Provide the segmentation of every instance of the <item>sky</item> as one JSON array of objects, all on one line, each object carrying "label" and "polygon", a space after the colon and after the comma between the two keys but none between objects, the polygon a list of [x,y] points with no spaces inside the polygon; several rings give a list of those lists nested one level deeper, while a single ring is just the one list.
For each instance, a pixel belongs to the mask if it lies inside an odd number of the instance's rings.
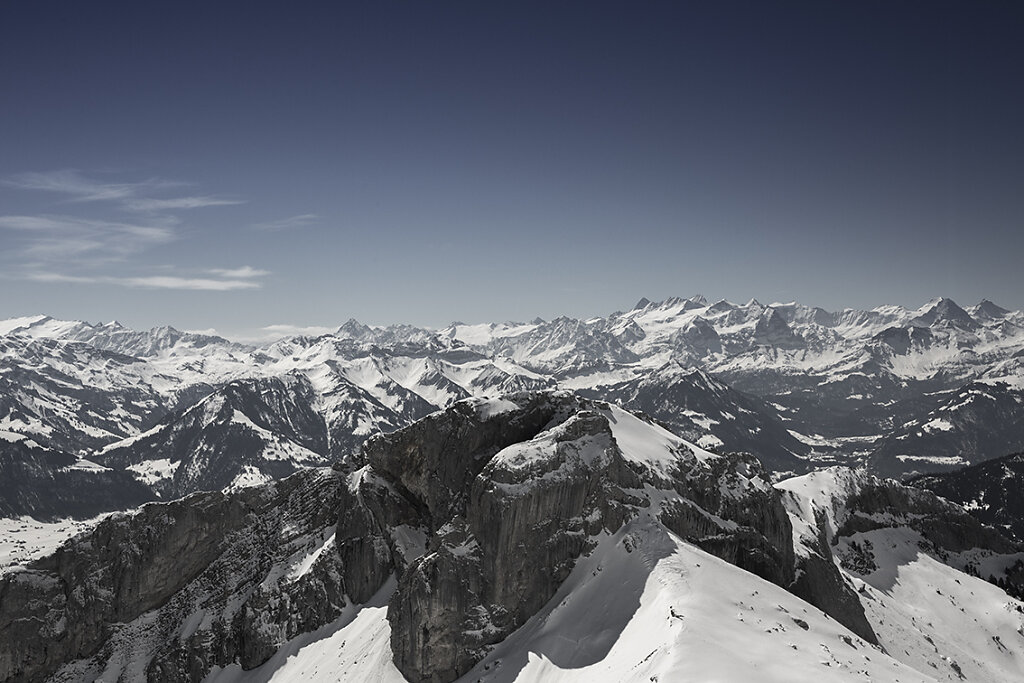
[{"label": "sky", "polygon": [[95,322],[116,319],[136,329],[162,324],[246,337],[306,326],[329,329],[352,317],[371,324],[408,323],[419,325],[599,315],[675,295],[800,302],[833,310],[894,303],[915,307],[939,295],[967,306],[985,297],[1014,310],[1024,308],[1024,4],[1013,2],[544,2],[59,2],[0,2],[0,318],[40,313]]}]

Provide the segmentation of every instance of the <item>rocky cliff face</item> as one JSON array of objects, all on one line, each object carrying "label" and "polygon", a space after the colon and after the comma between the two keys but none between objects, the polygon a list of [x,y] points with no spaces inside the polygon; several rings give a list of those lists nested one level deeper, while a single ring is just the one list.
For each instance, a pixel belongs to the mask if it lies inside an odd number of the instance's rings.
[{"label": "rocky cliff face", "polygon": [[248,668],[263,662],[286,640],[337,618],[345,604],[345,592],[338,554],[331,551],[340,474],[315,469],[265,487],[249,489],[230,496],[205,492],[171,503],[146,505],[136,513],[111,516],[90,532],[69,541],[54,554],[0,577],[0,679],[9,681],[68,680],[125,680],[184,681],[200,679],[212,666],[239,662]]},{"label": "rocky cliff face", "polygon": [[[628,520],[640,514],[652,515],[671,530],[711,552],[785,586],[793,577],[789,523],[777,494],[762,480],[756,460],[714,456],[619,408],[564,394],[519,394],[498,402],[466,403],[395,434],[379,437],[367,444],[362,497],[370,500],[378,491],[402,495],[416,517],[404,523],[426,533],[426,553],[409,563],[401,575],[388,611],[395,664],[410,681],[453,681],[540,609],[553,596],[580,556],[588,552],[602,535],[616,532]],[[392,556],[400,554],[392,541]]]}]

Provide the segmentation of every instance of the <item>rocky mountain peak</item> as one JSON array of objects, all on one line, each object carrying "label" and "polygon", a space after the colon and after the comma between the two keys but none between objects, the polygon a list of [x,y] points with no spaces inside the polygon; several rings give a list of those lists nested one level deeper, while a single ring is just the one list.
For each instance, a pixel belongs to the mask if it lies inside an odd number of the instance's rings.
[{"label": "rocky mountain peak", "polygon": [[787,348],[795,348],[801,346],[802,341],[794,332],[780,312],[773,308],[765,308],[761,312],[756,321],[754,328],[754,339],[755,343]]},{"label": "rocky mountain peak", "polygon": [[725,299],[720,299],[708,307],[707,312],[709,314],[713,314],[722,313],[734,310],[738,307],[737,306]]},{"label": "rocky mountain peak", "polygon": [[999,320],[1004,318],[1012,312],[1001,307],[987,299],[984,299],[969,310],[973,318],[984,320]]},{"label": "rocky mountain peak", "polygon": [[663,380],[686,378],[687,380],[696,381],[706,385],[717,384],[717,382],[704,371],[697,366],[687,365],[680,362],[676,359],[671,359],[663,365],[658,368],[654,375]]},{"label": "rocky mountain peak", "polygon": [[978,323],[963,309],[951,299],[942,297],[932,300],[918,310],[917,315],[911,319],[910,324],[923,327],[942,326],[949,326],[967,330],[974,330],[979,327]]},{"label": "rocky mountain peak", "polygon": [[353,318],[350,318],[338,328],[335,335],[342,338],[357,340],[363,339],[372,334],[372,329],[368,326],[361,323]]},{"label": "rocky mountain peak", "polygon": [[645,297],[643,297],[633,306],[632,310],[642,310],[646,308],[651,305],[651,301]]},{"label": "rocky mountain peak", "polygon": [[[650,509],[667,528],[696,540],[710,551],[783,585],[789,580],[787,527],[780,506],[754,462],[713,456],[640,417],[601,402],[557,393],[512,395],[496,401],[466,401],[395,434],[377,437],[366,444],[365,457],[369,470],[407,494],[411,508],[423,510],[419,526],[429,529],[428,552],[410,563],[401,576],[388,611],[396,666],[411,681],[439,681],[456,679],[486,653],[489,645],[502,639],[543,606],[571,570],[581,554],[594,547],[597,533],[614,532],[643,509]],[[716,516],[744,510],[735,520],[747,531],[737,534],[731,525],[708,527],[706,513],[696,513],[693,505]],[[646,482],[672,498],[652,507],[633,492]],[[363,490],[364,500],[382,489],[376,484]],[[721,477],[728,485],[711,485]]]}]

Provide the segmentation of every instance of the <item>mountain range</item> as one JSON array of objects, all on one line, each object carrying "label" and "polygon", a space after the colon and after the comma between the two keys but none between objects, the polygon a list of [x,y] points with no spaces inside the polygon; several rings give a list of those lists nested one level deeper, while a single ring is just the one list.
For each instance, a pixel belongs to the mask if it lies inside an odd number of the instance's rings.
[{"label": "mountain range", "polygon": [[985,302],[966,309],[945,298],[913,310],[894,306],[834,313],[795,304],[734,303],[693,298],[650,302],[605,317],[423,328],[345,322],[333,333],[253,345],[161,327],[146,331],[37,316],[0,321],[0,566],[0,679],[14,681],[330,681],[497,682],[552,680],[1003,681],[1024,678],[1024,523],[1018,502],[1024,441],[1024,315]]},{"label": "mountain range", "polygon": [[[654,302],[643,299],[631,310],[585,320],[568,318],[524,323],[452,324],[438,331],[406,325],[373,327],[349,319],[330,335],[293,337],[262,345],[245,345],[210,335],[181,332],[166,326],[138,332],[116,323],[92,324],[37,316],[0,321],[0,432],[24,436],[43,447],[73,456],[93,471],[123,470],[161,497],[249,485],[354,456],[368,435],[395,430],[466,397],[495,396],[515,391],[564,389],[643,411],[707,449],[754,454],[777,479],[834,464],[863,465],[881,475],[899,477],[949,470],[1024,449],[1024,314],[985,301],[966,309],[942,297],[914,310],[896,306],[834,312],[796,304],[710,302],[699,296]],[[0,441],[0,454],[11,449],[12,437]]]}]

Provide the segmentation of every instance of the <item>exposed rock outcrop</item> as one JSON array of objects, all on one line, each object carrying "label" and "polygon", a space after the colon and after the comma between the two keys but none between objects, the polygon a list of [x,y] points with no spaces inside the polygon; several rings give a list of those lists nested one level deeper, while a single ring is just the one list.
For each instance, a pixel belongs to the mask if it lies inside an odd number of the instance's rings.
[{"label": "exposed rock outcrop", "polygon": [[602,533],[613,533],[635,515],[650,511],[672,530],[717,555],[785,586],[792,578],[791,528],[778,494],[769,487],[754,458],[716,456],[689,445],[657,425],[607,404],[564,394],[518,394],[496,403],[468,403],[420,422],[414,428],[372,440],[365,449],[367,467],[422,514],[419,528],[430,531],[426,552],[403,571],[388,611],[395,664],[410,681],[453,681],[534,614],[554,595],[581,555],[588,552]]},{"label": "exposed rock outcrop", "polygon": [[271,485],[232,494],[202,493],[171,503],[146,505],[136,513],[112,516],[84,535],[72,539],[54,554],[0,577],[0,680],[37,681],[55,674],[55,680],[92,680],[101,676],[126,680],[175,681],[199,680],[213,666],[237,662],[247,669],[262,663],[288,639],[336,619],[346,603],[343,572],[332,542],[342,476],[327,470],[312,470]]}]

